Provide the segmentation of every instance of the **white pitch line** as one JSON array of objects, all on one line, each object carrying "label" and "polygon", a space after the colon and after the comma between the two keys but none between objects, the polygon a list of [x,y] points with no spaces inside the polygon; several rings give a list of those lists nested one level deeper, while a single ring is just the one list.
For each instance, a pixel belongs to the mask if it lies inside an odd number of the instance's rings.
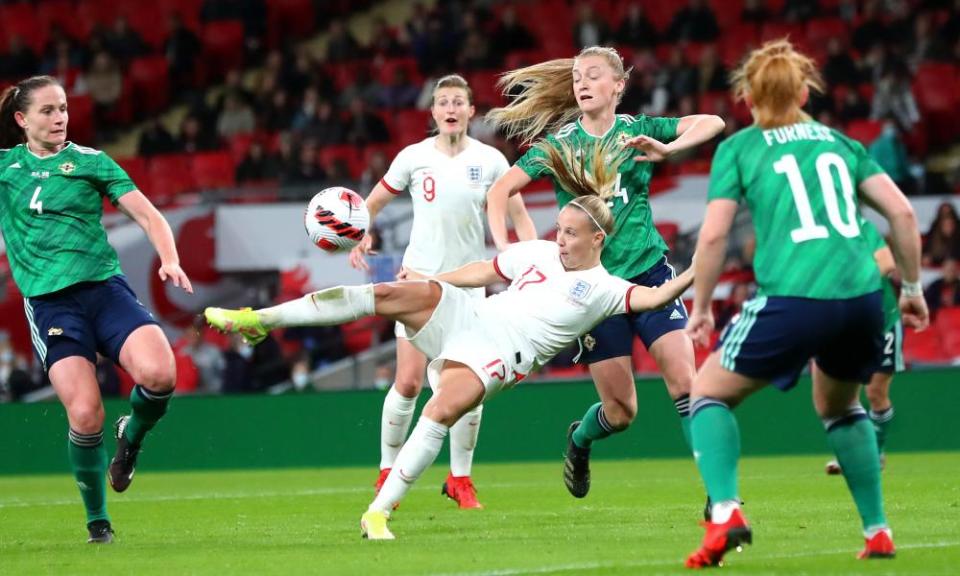
[{"label": "white pitch line", "polygon": [[[427,576],[517,576],[529,574],[545,574],[563,572],[578,572],[586,570],[653,567],[662,566],[673,566],[679,569],[682,564],[683,559],[674,557],[668,560],[659,559],[654,560],[619,562],[600,562],[563,564],[525,568],[509,568],[485,571],[432,573]],[[856,551],[850,548],[785,554],[749,554],[750,558],[758,560],[770,560],[800,558],[846,554],[853,555]],[[960,547],[960,542],[936,542],[898,545],[896,550]]]}]

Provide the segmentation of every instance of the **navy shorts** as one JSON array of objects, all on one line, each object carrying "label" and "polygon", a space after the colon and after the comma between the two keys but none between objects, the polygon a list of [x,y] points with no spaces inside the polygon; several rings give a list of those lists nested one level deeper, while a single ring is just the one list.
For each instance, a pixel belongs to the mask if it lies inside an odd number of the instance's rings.
[{"label": "navy shorts", "polygon": [[839,300],[822,300],[792,297],[755,297],[744,304],[742,312],[733,319],[721,335],[718,347],[722,368],[748,377],[765,380],[782,390],[790,390],[812,357],[825,373],[840,380],[866,382],[879,367],[883,343],[883,316],[881,308],[881,291],[858,297]]},{"label": "navy shorts", "polygon": [[97,352],[119,364],[120,351],[128,336],[140,326],[157,323],[153,316],[140,302],[122,275],[117,275],[103,281],[82,282],[50,294],[24,299],[25,313],[30,326],[34,351],[46,370],[60,359],[72,356],[82,356],[95,364]]},{"label": "navy shorts", "polygon": [[893,374],[897,372],[901,372],[905,369],[903,355],[903,328],[902,321],[898,320],[895,325],[883,333],[883,347],[880,365],[877,371],[886,374]]},{"label": "navy shorts", "polygon": [[[579,362],[590,364],[615,357],[632,356],[634,335],[637,335],[648,349],[658,338],[667,333],[685,328],[688,317],[687,310],[680,297],[665,307],[636,314],[625,314],[608,317],[581,338],[582,353]],[[643,273],[629,280],[634,284],[650,287],[658,287],[677,275],[665,256],[662,260]]]}]

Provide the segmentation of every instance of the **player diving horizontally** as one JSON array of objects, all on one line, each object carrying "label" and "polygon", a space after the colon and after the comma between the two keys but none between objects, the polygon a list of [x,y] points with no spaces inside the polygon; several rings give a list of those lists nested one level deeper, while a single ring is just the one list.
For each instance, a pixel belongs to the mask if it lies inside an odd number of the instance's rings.
[{"label": "player diving horizontally", "polygon": [[[607,205],[620,163],[633,151],[621,148],[614,154],[615,142],[593,147],[594,175],[588,175],[570,147],[545,149],[544,166],[578,196],[564,207],[558,215],[556,242],[538,240],[515,243],[492,260],[475,262],[424,281],[407,281],[328,288],[277,306],[260,310],[207,308],[204,315],[211,326],[223,331],[240,333],[250,342],[259,342],[273,328],[303,325],[335,325],[375,314],[404,324],[409,342],[433,360],[428,367],[428,380],[435,391],[399,455],[382,489],[361,518],[361,534],[371,539],[394,539],[386,524],[390,513],[424,470],[434,461],[450,428],[460,417],[501,390],[509,388],[540,367],[593,326],[609,316],[661,307],[677,299],[693,280],[690,271],[656,288],[635,285],[609,274],[599,261],[603,246],[613,231],[613,218]],[[488,286],[504,280],[510,283],[508,290],[481,300],[471,298],[465,288]],[[421,276],[402,272],[401,278],[416,280]]]}]

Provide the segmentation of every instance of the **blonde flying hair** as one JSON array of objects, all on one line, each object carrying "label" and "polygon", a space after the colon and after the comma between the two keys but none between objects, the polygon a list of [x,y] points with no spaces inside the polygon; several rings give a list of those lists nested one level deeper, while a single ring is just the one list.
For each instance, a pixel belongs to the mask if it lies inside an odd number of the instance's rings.
[{"label": "blonde flying hair", "polygon": [[731,74],[731,83],[736,99],[745,101],[748,95],[752,102],[752,110],[756,124],[763,128],[772,128],[810,120],[810,116],[801,109],[801,98],[805,87],[823,94],[824,82],[813,59],[795,50],[787,38],[768,42],[749,53],[742,65]]},{"label": "blonde flying hair", "polygon": [[628,81],[630,70],[624,67],[623,59],[614,48],[595,46],[584,48],[575,58],[555,59],[503,73],[497,83],[498,88],[511,99],[505,107],[494,108],[486,114],[486,118],[509,138],[519,138],[523,144],[530,144],[540,135],[553,132],[577,118],[581,113],[573,89],[573,69],[577,59],[592,56],[601,56],[609,64],[618,80]]},{"label": "blonde flying hair", "polygon": [[[574,147],[565,140],[558,140],[552,143],[545,140],[540,141],[534,146],[543,154],[535,157],[533,163],[543,168],[553,176],[560,188],[576,197],[567,204],[577,207],[588,215],[597,229],[607,237],[614,233],[614,219],[606,200],[615,194],[615,189],[617,174],[622,163],[631,156],[632,151],[621,147],[616,140],[611,138],[593,146],[592,151]],[[587,170],[587,163],[584,157],[589,153],[592,172]]]}]

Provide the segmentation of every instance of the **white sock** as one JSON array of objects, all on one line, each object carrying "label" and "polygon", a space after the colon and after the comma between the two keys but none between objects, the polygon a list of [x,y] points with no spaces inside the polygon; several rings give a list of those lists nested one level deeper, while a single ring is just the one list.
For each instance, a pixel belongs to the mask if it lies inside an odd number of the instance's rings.
[{"label": "white sock", "polygon": [[387,393],[383,405],[381,425],[381,454],[380,469],[391,468],[395,461],[403,445],[412,420],[417,398],[408,398],[398,393],[393,385]]},{"label": "white sock", "polygon": [[869,527],[864,530],[864,535],[867,540],[872,538],[881,531],[886,532],[888,536],[892,539],[892,530],[886,525],[880,525],[878,526],[873,526]]},{"label": "white sock", "polygon": [[367,316],[373,315],[375,310],[373,284],[357,286],[339,286],[322,290],[308,294],[298,299],[289,301],[272,307],[256,310],[263,327],[269,329],[292,326],[327,325],[336,325],[346,323]]},{"label": "white sock", "polygon": [[732,500],[726,500],[712,504],[711,513],[711,522],[717,524],[722,524],[728,521],[734,511],[740,509],[740,504],[739,500],[734,499]]},{"label": "white sock", "polygon": [[450,429],[450,467],[452,475],[456,477],[470,476],[474,452],[478,437],[483,405],[479,405],[459,419]]},{"label": "white sock", "polygon": [[401,450],[388,477],[379,493],[369,507],[367,511],[381,511],[387,513],[402,499],[411,486],[434,461],[441,450],[444,439],[448,432],[448,427],[421,416],[409,438]]}]

